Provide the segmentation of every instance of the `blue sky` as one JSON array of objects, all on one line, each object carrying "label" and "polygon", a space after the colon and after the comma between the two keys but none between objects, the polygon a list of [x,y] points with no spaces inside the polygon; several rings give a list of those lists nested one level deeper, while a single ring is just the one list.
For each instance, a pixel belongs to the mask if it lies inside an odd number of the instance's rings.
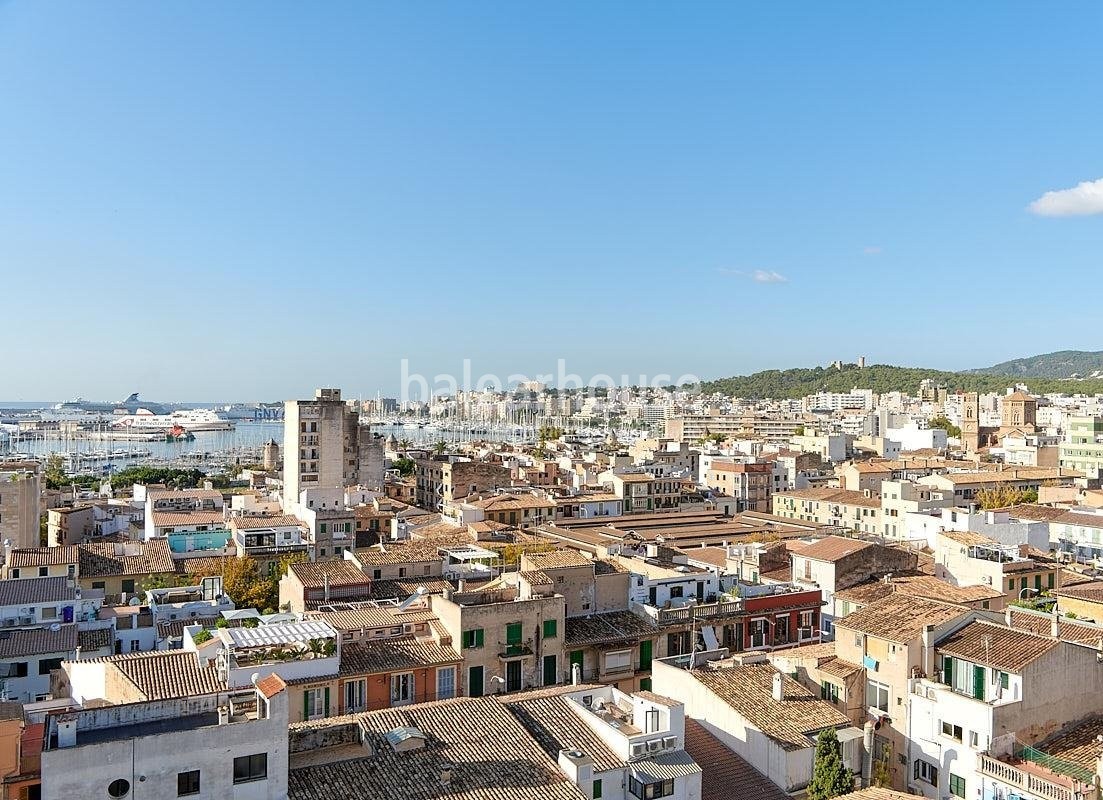
[{"label": "blue sky", "polygon": [[1044,195],[1103,178],[1100,30],[1103,6],[1096,3],[489,3],[58,3],[0,2],[0,318],[5,320],[0,399],[112,398],[137,390],[156,400],[270,399],[304,395],[316,385],[341,385],[349,394],[397,391],[402,357],[419,373],[457,372],[468,357],[476,373],[551,373],[560,357],[575,373],[730,375],[866,355],[871,361],[958,369],[1056,349],[1103,349],[1086,297],[1100,271],[1103,182],[1029,206]]}]

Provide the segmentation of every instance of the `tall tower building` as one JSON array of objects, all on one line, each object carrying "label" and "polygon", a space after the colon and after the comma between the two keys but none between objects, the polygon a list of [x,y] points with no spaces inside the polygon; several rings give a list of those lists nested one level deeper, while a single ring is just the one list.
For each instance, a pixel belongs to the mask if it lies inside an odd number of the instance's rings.
[{"label": "tall tower building", "polygon": [[979,402],[978,394],[974,392],[965,393],[962,407],[960,427],[961,431],[961,442],[967,453],[976,453],[980,445]]},{"label": "tall tower building", "polygon": [[285,400],[283,456],[284,497],[288,500],[297,501],[301,491],[309,488],[334,489],[359,483],[360,456],[359,451],[361,432],[367,439],[368,429],[359,425],[359,412],[342,401],[340,389],[324,388],[316,390],[313,400]]},{"label": "tall tower building", "polygon": [[43,472],[41,463],[34,461],[0,463],[0,542],[9,541],[14,548],[38,547],[40,543],[40,500]]}]

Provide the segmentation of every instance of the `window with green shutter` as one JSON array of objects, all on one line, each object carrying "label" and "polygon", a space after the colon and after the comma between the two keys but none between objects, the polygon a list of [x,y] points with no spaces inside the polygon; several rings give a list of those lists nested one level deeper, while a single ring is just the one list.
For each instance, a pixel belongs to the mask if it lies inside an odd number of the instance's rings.
[{"label": "window with green shutter", "polygon": [[1008,591],[1013,591],[1014,589],[1014,580],[1013,578],[1009,578],[1007,582],[1007,587]]},{"label": "window with green shutter", "polygon": [[1020,591],[1024,589],[1028,588],[1028,578],[1024,576],[1020,580]]},{"label": "window with green shutter", "polygon": [[484,642],[484,634],[483,629],[471,629],[463,632],[463,648],[478,648],[483,646]]},{"label": "window with green shutter", "polygon": [[602,797],[602,783],[601,779],[597,779],[593,781],[593,786],[592,797],[596,800],[600,800]]},{"label": "window with green shutter", "polygon": [[543,638],[554,638],[557,634],[557,620],[553,619],[543,621],[543,628],[542,632]]},{"label": "window with green shutter", "polygon": [[943,676],[942,674],[943,683],[947,685],[953,685],[953,659],[949,656],[943,656]]},{"label": "window with green shutter", "polygon": [[1005,672],[1000,672],[1000,684],[1001,688],[1005,690],[1009,689],[1009,674]]},{"label": "window with green shutter", "polygon": [[1047,576],[1047,588],[1051,590],[1055,588],[1055,577],[1054,573],[1049,573]]},{"label": "window with green shutter", "polygon": [[985,667],[978,665],[973,665],[973,698],[984,701],[985,697]]},{"label": "window with green shutter", "polygon": [[1036,574],[1034,577],[1035,589],[1040,592],[1042,587],[1042,578],[1041,574]]},{"label": "window with green shutter", "polygon": [[506,640],[508,645],[517,645],[521,643],[522,639],[522,624],[519,622],[506,625]]},{"label": "window with green shutter", "polygon": [[949,776],[949,788],[951,795],[961,798],[966,798],[965,778],[951,773]]}]

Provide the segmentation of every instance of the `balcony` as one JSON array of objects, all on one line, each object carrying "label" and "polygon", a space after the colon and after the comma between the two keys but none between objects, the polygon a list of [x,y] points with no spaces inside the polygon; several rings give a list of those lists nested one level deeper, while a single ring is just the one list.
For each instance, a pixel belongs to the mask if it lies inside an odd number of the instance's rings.
[{"label": "balcony", "polygon": [[740,615],[743,611],[743,604],[738,601],[730,601],[705,604],[689,605],[679,608],[658,609],[657,621],[662,625],[682,623],[689,623],[695,619],[704,620],[722,618]]},{"label": "balcony", "polygon": [[1006,785],[1011,791],[1000,794],[994,787],[984,786],[984,800],[1000,800],[1020,791],[1043,800],[1100,800],[1098,791],[1093,784],[1093,773],[1068,762],[1047,755],[1033,748],[1016,746],[1016,756],[1003,759],[984,753],[978,755],[978,773],[986,784],[993,781]]}]

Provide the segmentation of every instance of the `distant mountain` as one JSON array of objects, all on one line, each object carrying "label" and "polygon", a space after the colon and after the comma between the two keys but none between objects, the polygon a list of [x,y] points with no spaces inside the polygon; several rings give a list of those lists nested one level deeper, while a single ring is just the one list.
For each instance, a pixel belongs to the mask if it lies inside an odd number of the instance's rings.
[{"label": "distant mountain", "polygon": [[1070,378],[1103,378],[1103,351],[1077,351],[1069,350],[1055,352],[1007,361],[988,367],[968,371],[974,374],[1063,379]]},{"label": "distant mountain", "polygon": [[917,394],[922,380],[928,379],[951,391],[1002,392],[1014,382],[1024,382],[1033,393],[1103,393],[1103,378],[1087,380],[1065,380],[1024,374],[991,374],[987,371],[951,372],[920,368],[877,365],[859,367],[855,364],[844,364],[840,367],[821,367],[763,371],[750,375],[725,378],[701,382],[701,391],[707,394],[716,393],[736,397],[759,399],[793,399],[820,392],[847,392],[854,388],[870,389],[879,394],[896,391]]}]

